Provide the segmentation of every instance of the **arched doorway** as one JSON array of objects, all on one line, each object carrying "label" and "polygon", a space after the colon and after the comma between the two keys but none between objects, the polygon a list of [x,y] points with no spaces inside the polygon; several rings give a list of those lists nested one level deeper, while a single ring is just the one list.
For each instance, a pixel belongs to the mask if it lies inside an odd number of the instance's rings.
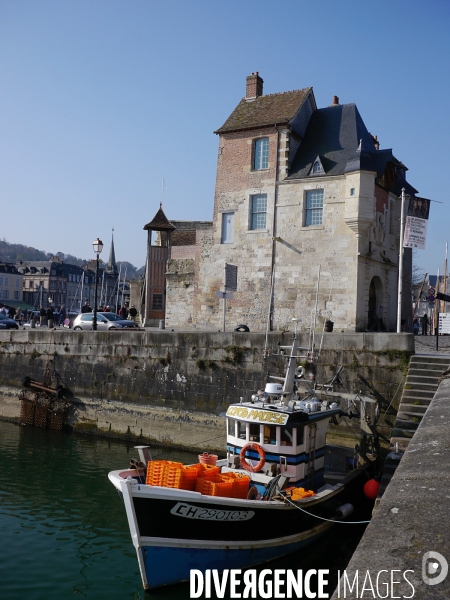
[{"label": "arched doorway", "polygon": [[368,329],[372,331],[377,331],[377,306],[382,305],[383,291],[383,287],[380,279],[377,275],[371,279],[369,290],[368,313]]}]

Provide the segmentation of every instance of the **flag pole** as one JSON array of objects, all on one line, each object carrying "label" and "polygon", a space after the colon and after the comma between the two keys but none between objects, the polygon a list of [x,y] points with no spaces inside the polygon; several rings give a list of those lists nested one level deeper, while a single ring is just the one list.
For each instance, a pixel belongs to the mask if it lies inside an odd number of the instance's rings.
[{"label": "flag pole", "polygon": [[[443,284],[443,293],[446,294],[447,292],[447,287],[446,283],[447,277],[447,267],[448,247],[448,240],[446,243],[445,259],[444,263]],[[445,313],[445,300],[442,300],[440,313],[441,312]]]},{"label": "flag pole", "polygon": [[405,214],[405,188],[402,188],[401,195],[401,212],[400,235],[399,262],[398,277],[398,296],[397,319],[397,333],[401,333],[401,324],[402,302],[402,290],[403,268],[403,250],[404,236]]}]

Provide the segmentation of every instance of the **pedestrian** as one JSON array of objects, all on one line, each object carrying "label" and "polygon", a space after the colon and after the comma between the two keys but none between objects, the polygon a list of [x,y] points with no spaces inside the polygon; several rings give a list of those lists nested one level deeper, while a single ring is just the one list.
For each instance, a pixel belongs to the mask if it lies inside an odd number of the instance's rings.
[{"label": "pedestrian", "polygon": [[84,305],[81,310],[81,313],[88,313],[92,312],[92,308],[90,305],[88,300],[86,300]]},{"label": "pedestrian", "polygon": [[418,335],[419,331],[419,322],[418,318],[414,318],[413,323],[413,329],[414,335]]},{"label": "pedestrian", "polygon": [[58,324],[59,326],[63,325],[66,318],[67,313],[66,312],[65,306],[63,303],[60,308],[59,314],[58,317]]},{"label": "pedestrian", "polygon": [[111,306],[107,305],[104,310],[103,312],[110,312],[110,307]]},{"label": "pedestrian", "polygon": [[428,316],[426,313],[422,316],[421,321],[422,335],[428,335],[428,325],[429,321]]},{"label": "pedestrian", "polygon": [[45,325],[46,313],[46,312],[45,308],[41,305],[39,312],[40,321],[40,325],[41,327]]},{"label": "pedestrian", "polygon": [[6,316],[7,316],[7,312],[5,306],[2,304],[0,304],[0,314],[2,314]]},{"label": "pedestrian", "polygon": [[129,311],[130,319],[134,321],[137,315],[137,311],[134,304],[132,304],[130,309]]},{"label": "pedestrian", "polygon": [[19,306],[16,312],[16,316],[15,318],[16,320],[19,324],[20,325],[22,321],[22,311],[20,306]]},{"label": "pedestrian", "polygon": [[53,328],[54,315],[53,308],[50,306],[49,306],[46,312],[47,320],[47,325],[49,328]]},{"label": "pedestrian", "polygon": [[8,314],[9,318],[14,320],[15,319],[16,311],[15,306],[14,308],[13,306],[9,308]]},{"label": "pedestrian", "polygon": [[383,307],[380,303],[380,305],[378,305],[376,313],[377,319],[377,331],[380,332],[383,330],[383,319],[382,321],[383,315]]},{"label": "pedestrian", "polygon": [[119,313],[119,317],[120,315],[122,319],[126,320],[128,316],[128,312],[125,304],[120,310]]}]

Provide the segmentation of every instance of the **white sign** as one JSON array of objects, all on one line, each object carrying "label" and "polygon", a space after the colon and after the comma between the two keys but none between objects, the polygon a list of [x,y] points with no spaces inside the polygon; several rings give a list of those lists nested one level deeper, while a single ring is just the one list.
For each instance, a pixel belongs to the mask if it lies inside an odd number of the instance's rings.
[{"label": "white sign", "polygon": [[404,239],[404,247],[407,247],[419,249],[425,249],[425,245],[428,221],[428,220],[417,217],[407,216],[406,221]]},{"label": "white sign", "polygon": [[211,509],[193,505],[183,502],[179,502],[170,510],[171,514],[185,518],[201,520],[222,521],[242,521],[251,519],[255,515],[255,511],[231,510]]},{"label": "white sign", "polygon": [[289,415],[260,409],[254,409],[233,405],[228,408],[226,416],[242,420],[254,422],[265,423],[275,425],[285,425],[288,419]]},{"label": "white sign", "polygon": [[439,313],[439,333],[450,334],[450,313]]}]

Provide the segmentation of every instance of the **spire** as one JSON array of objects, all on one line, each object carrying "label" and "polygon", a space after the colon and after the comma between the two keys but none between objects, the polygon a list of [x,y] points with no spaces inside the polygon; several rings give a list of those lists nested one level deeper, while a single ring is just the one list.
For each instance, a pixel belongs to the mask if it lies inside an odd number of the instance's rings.
[{"label": "spire", "polygon": [[114,236],[113,238],[114,230],[113,228],[112,230],[112,238],[110,250],[109,258],[105,271],[109,274],[118,275],[118,270],[115,258],[114,241]]}]

